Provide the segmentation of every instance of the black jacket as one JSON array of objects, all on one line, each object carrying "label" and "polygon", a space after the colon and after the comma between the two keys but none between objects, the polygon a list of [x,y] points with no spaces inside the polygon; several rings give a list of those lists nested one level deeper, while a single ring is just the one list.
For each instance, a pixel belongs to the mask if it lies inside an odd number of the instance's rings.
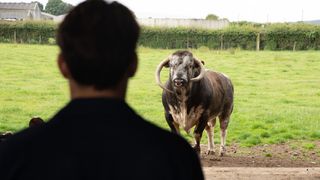
[{"label": "black jacket", "polygon": [[64,179],[68,180],[79,179],[97,180],[118,179],[134,179],[138,180],[169,179],[176,180],[180,179],[187,180],[202,180],[203,176],[198,157],[197,155],[186,141],[180,137],[159,128],[149,123],[136,114],[124,101],[113,99],[107,99],[98,98],[94,99],[79,99],[73,100],[59,112],[47,123],[40,126],[26,129],[12,136],[0,144],[0,180],[55,180]]}]

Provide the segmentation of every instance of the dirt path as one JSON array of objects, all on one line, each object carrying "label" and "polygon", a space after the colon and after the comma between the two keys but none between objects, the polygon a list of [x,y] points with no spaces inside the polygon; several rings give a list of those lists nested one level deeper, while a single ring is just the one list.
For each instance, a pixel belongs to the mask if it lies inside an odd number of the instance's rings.
[{"label": "dirt path", "polygon": [[227,180],[236,179],[243,180],[241,179],[264,180],[274,180],[272,179],[281,180],[306,180],[304,179],[313,180],[320,180],[320,168],[259,168],[237,167],[207,167],[203,169],[207,180]]},{"label": "dirt path", "polygon": [[[260,179],[265,179],[269,180],[274,179],[280,180],[285,179],[316,179],[320,180],[320,141],[312,142],[315,146],[309,149],[303,147],[301,142],[296,141],[284,144],[258,146],[249,148],[245,148],[235,144],[229,145],[227,151],[227,155],[223,157],[220,157],[216,155],[207,155],[203,153],[201,155],[201,160],[205,175],[207,180],[216,179]],[[206,146],[202,146],[202,150],[206,151]]]}]

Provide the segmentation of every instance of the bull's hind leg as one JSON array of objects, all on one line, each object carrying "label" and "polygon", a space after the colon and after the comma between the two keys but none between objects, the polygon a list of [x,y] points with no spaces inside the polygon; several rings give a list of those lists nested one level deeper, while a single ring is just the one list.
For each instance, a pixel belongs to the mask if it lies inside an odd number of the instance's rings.
[{"label": "bull's hind leg", "polygon": [[208,138],[208,149],[206,153],[206,154],[210,155],[214,155],[215,154],[214,145],[214,127],[216,122],[216,118],[209,120],[205,129],[206,129],[207,134]]},{"label": "bull's hind leg", "polygon": [[221,139],[220,152],[220,156],[221,156],[225,155],[226,151],[226,146],[225,148],[226,143],[227,129],[229,122],[231,114],[233,110],[233,103],[228,103],[224,105],[222,113],[219,115],[220,127]]},{"label": "bull's hind leg", "polygon": [[223,113],[219,116],[220,126],[221,141],[220,146],[220,153],[219,151],[220,156],[221,156],[225,155],[226,151],[226,144],[227,128],[228,126],[231,113],[227,112],[228,113]]}]

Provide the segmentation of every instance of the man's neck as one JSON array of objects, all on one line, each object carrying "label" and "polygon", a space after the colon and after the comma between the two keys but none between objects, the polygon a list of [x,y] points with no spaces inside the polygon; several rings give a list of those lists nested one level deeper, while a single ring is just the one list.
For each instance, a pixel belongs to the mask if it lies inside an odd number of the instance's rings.
[{"label": "man's neck", "polygon": [[118,87],[102,90],[98,90],[96,89],[92,86],[83,86],[79,85],[73,81],[69,81],[71,99],[88,98],[110,98],[125,99],[126,89],[127,88],[122,86],[124,85],[116,86]]}]

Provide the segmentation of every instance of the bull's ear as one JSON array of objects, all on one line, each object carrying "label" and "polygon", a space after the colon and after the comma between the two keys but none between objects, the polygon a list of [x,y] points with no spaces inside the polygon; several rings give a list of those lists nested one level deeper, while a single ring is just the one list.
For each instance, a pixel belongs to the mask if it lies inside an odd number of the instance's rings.
[{"label": "bull's ear", "polygon": [[169,62],[166,62],[163,66],[167,68],[170,66],[169,63],[171,61],[167,61]]},{"label": "bull's ear", "polygon": [[[205,62],[197,58],[194,58],[194,60],[198,60],[199,61],[204,65],[205,65]],[[194,67],[197,68],[200,66],[196,63],[194,63]]]}]

